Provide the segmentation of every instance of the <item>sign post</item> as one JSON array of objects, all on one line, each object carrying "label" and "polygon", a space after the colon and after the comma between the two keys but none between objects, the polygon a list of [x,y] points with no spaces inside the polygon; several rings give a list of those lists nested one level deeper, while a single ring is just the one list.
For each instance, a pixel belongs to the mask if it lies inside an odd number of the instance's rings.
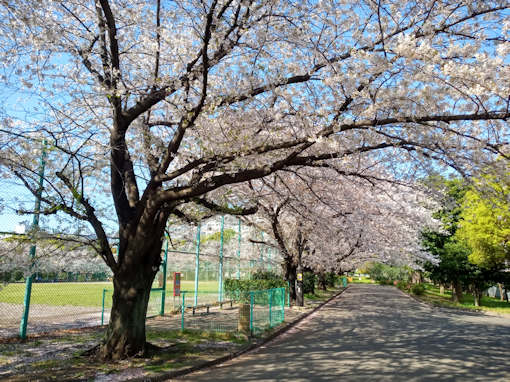
[{"label": "sign post", "polygon": [[173,296],[180,296],[181,294],[181,273],[179,272],[174,272],[173,277]]}]

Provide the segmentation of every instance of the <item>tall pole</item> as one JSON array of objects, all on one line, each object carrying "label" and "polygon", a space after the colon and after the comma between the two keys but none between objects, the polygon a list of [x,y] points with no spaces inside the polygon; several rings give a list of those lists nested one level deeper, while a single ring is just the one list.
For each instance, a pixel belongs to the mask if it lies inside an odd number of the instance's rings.
[{"label": "tall pole", "polygon": [[223,298],[223,256],[224,234],[224,217],[222,214],[221,221],[220,241],[219,262],[219,279],[218,294],[218,298],[219,302],[222,302]]},{"label": "tall pole", "polygon": [[164,254],[163,267],[162,274],[163,272],[162,293],[160,315],[164,316],[165,308],[166,289],[167,281],[167,263],[168,249],[168,245],[169,239],[167,234],[165,234],[165,247]]},{"label": "tall pole", "polygon": [[[263,266],[263,256],[264,248],[264,244],[261,243],[260,252],[260,267],[262,270]],[[264,241],[264,237],[263,232],[261,232],[261,236],[262,242]]]},{"label": "tall pole", "polygon": [[[46,153],[46,140],[43,140],[43,145],[40,159],[39,174],[39,187],[36,194],[34,213],[31,230],[34,234],[36,232],[39,226],[39,222],[40,202],[43,189]],[[30,304],[32,284],[33,281],[32,264],[30,266],[30,273],[26,280],[26,285],[24,299],[24,304],[23,315],[20,324],[20,335],[21,339],[25,339],[26,335],[28,320]],[[30,248],[29,255],[32,261],[35,257],[36,251],[36,245],[35,242]]]},{"label": "tall pole", "polygon": [[196,253],[195,274],[195,282],[194,301],[194,305],[196,308],[198,301],[198,295],[199,275],[199,271],[200,259],[199,261],[200,253],[200,235],[201,227],[200,222],[197,227],[196,242]]},{"label": "tall pole", "polygon": [[240,280],[240,276],[241,258],[241,220],[242,219],[238,218],[238,248],[237,252],[238,260],[238,264],[237,279]]}]

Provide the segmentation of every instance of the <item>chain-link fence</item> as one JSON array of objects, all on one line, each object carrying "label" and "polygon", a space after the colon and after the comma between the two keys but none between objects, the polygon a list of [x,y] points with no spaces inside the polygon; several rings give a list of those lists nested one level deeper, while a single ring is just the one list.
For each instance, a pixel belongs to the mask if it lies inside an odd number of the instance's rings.
[{"label": "chain-link fence", "polygon": [[[28,333],[38,333],[70,328],[99,325],[108,323],[112,299],[113,286],[111,281],[112,273],[97,255],[89,248],[42,239],[35,242],[23,235],[5,233],[0,238],[0,297],[0,337],[10,337],[19,335],[23,319]],[[180,289],[186,291],[187,306],[204,305],[215,306],[225,301],[223,282],[225,278],[250,278],[251,274],[261,269],[279,272],[280,257],[268,238],[252,227],[244,224],[234,216],[217,216],[205,220],[196,225],[169,222],[166,239],[162,248],[163,264],[153,283],[147,317],[163,314],[177,313],[181,311],[181,296],[173,289],[174,273],[179,273],[181,278]],[[27,275],[32,274],[31,292],[27,294]],[[36,245],[35,257],[30,256],[31,248]],[[116,240],[112,239],[112,247],[116,248]]]},{"label": "chain-link fence", "polygon": [[250,226],[245,225],[237,218],[233,216],[217,216],[202,221],[197,225],[185,225],[178,223],[169,225],[168,265],[167,274],[171,280],[175,271],[181,273],[182,290],[197,290],[201,292],[218,292],[218,302],[224,297],[222,287],[224,278],[248,279],[253,272],[262,269],[280,273],[281,256],[269,238],[259,231]]},{"label": "chain-link fence", "polygon": [[277,288],[273,289],[245,292],[241,294],[239,299],[233,300],[226,300],[221,303],[210,304],[199,298],[200,304],[195,304],[193,293],[183,292],[181,299],[181,330],[203,330],[219,332],[241,332],[246,334],[255,335],[259,334],[283,322],[285,317],[285,297],[286,293],[285,288]]},{"label": "chain-link fence", "polygon": [[95,325],[99,325],[101,312],[101,294],[104,287],[111,287],[111,272],[100,258],[84,245],[56,240],[51,236],[42,237],[42,233],[36,241],[29,235],[3,232],[0,236],[0,306],[0,337],[16,336],[23,331],[31,333],[53,331],[57,329]]}]

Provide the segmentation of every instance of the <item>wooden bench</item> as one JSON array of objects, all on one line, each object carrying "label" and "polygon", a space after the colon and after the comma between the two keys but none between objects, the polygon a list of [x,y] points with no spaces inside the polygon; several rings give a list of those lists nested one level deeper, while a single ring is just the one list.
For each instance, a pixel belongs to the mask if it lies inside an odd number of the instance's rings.
[{"label": "wooden bench", "polygon": [[222,309],[224,304],[230,304],[231,309],[233,306],[233,300],[225,300],[225,301],[209,304],[200,304],[196,306],[191,307],[192,309],[192,314],[195,315],[196,310],[204,308],[206,308],[206,314],[209,314],[210,312],[210,307],[213,306],[220,306],[220,309]]}]

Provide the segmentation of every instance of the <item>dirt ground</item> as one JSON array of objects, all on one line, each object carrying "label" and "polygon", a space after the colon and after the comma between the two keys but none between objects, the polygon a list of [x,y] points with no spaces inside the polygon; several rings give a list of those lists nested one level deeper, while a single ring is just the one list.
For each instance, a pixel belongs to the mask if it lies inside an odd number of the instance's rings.
[{"label": "dirt ground", "polygon": [[[30,308],[30,317],[27,329],[27,333],[36,334],[45,333],[63,329],[80,328],[100,325],[101,321],[101,311],[94,307],[62,306],[57,306],[37,304],[33,304]],[[17,304],[0,303],[0,312],[8,312],[10,315],[0,315],[0,338],[7,338],[18,336],[20,322],[23,312],[23,305]],[[109,317],[109,312],[104,318],[106,323]]]}]

